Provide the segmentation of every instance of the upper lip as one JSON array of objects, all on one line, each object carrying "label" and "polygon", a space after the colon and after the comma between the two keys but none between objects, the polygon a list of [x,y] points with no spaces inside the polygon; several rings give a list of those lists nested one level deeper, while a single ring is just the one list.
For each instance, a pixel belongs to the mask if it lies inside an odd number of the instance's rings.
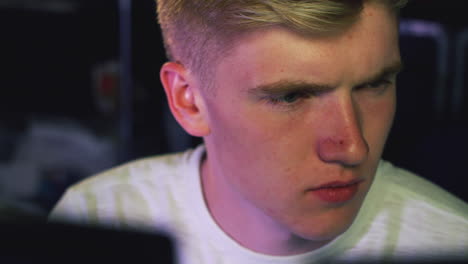
[{"label": "upper lip", "polygon": [[311,190],[315,190],[327,188],[334,188],[345,187],[356,184],[360,183],[365,180],[361,179],[352,179],[354,180],[344,181],[333,181],[322,184],[311,189]]}]

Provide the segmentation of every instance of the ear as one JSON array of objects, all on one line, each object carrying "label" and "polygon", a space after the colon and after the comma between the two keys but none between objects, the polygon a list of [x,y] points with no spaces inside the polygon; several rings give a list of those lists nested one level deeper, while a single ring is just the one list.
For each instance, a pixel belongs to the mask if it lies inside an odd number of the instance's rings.
[{"label": "ear", "polygon": [[192,76],[183,65],[175,62],[167,62],[162,67],[160,73],[160,78],[165,91],[170,109],[173,115],[178,122],[185,130],[185,131],[193,136],[202,137],[208,135],[210,132],[206,114],[204,110],[203,99],[196,88],[196,84]]}]

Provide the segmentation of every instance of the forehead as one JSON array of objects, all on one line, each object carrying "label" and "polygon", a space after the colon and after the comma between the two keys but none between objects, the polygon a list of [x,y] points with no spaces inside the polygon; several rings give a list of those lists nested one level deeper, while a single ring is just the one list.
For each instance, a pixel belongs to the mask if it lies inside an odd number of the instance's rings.
[{"label": "forehead", "polygon": [[254,32],[239,40],[229,55],[222,60],[217,69],[216,79],[224,83],[230,81],[236,83],[243,83],[245,89],[249,86],[263,85],[265,81],[273,82],[288,79],[303,81],[309,77],[311,81],[337,85],[346,82],[356,82],[399,60],[398,37],[396,16],[381,4],[366,4],[359,20],[344,32],[331,36],[305,37],[282,28],[272,28]]}]

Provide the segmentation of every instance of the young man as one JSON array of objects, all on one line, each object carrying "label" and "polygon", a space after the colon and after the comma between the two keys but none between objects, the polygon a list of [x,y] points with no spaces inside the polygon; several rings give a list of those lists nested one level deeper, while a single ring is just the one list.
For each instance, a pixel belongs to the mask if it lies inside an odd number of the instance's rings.
[{"label": "young man", "polygon": [[136,161],[89,179],[69,189],[54,210],[52,216],[88,223],[153,230],[166,229],[177,239],[181,263],[305,263],[336,261],[412,260],[422,258],[431,260],[450,257],[461,258],[467,257],[463,250],[468,246],[468,208],[466,204],[421,178],[380,160],[395,111],[396,76],[402,65],[398,45],[397,14],[404,1],[389,0],[339,1],[221,0],[217,1],[161,0],[158,4],[159,18],[170,60],[161,69],[161,78],[172,113],[184,129],[192,135],[204,138],[204,145],[186,152]]}]

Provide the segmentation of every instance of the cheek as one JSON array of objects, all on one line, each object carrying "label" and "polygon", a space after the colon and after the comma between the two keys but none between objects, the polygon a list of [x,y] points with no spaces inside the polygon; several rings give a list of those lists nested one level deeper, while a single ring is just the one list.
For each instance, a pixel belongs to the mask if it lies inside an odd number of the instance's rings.
[{"label": "cheek", "polygon": [[368,142],[374,150],[376,156],[380,156],[386,141],[388,134],[393,123],[395,112],[396,105],[395,94],[394,92],[380,101],[366,105],[364,111],[364,135]]},{"label": "cheek", "polygon": [[205,141],[210,142],[217,153],[215,154],[219,160],[224,166],[228,165],[230,169],[234,169],[239,164],[243,164],[242,167],[247,166],[251,163],[247,161],[253,158],[253,150],[259,150],[258,146],[253,146],[259,143],[262,138],[261,133],[262,130],[258,128],[257,122],[255,122],[256,116],[251,112],[245,110],[245,107],[233,101],[227,101],[223,102],[219,100],[207,103],[207,109],[210,114],[209,121],[211,131],[210,135],[205,138]]},{"label": "cheek", "polygon": [[[263,194],[276,192],[287,181],[295,181],[289,176],[295,174],[291,171],[296,167],[295,160],[289,153],[298,153],[293,143],[298,140],[294,135],[294,119],[290,118],[274,116],[261,110],[238,103],[230,104],[218,104],[209,104],[210,120],[212,132],[208,139],[216,149],[218,162],[224,167],[231,171],[242,171],[241,176],[233,177],[232,181],[237,181],[235,185],[247,186],[246,188],[261,190]],[[256,187],[262,184],[262,188]]]},{"label": "cheek", "polygon": [[264,154],[274,154],[274,150],[280,147],[282,143],[290,140],[294,121],[292,117],[274,114],[263,107],[257,104],[241,101],[233,101],[235,100],[224,103],[218,102],[209,105],[210,119],[210,126],[212,129],[212,135],[217,141],[221,141],[234,147],[234,149],[243,148],[249,153],[276,146],[275,148]]}]

